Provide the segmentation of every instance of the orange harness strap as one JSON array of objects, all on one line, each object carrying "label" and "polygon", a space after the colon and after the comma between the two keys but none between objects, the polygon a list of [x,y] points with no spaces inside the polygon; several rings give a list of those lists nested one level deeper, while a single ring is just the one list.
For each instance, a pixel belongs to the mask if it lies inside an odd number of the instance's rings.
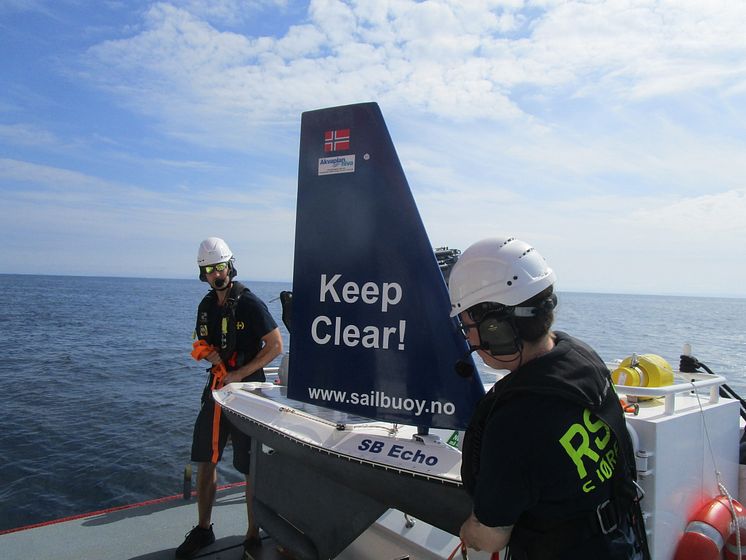
[{"label": "orange harness strap", "polygon": [[[221,407],[214,403],[212,434],[212,453],[211,462],[217,465],[219,452],[219,434],[221,411]],[[210,353],[216,350],[213,346],[203,340],[198,340],[193,343],[192,357],[198,361],[206,358]],[[210,391],[222,388],[224,379],[227,375],[227,371],[224,364],[221,363],[212,367],[213,380]]]}]

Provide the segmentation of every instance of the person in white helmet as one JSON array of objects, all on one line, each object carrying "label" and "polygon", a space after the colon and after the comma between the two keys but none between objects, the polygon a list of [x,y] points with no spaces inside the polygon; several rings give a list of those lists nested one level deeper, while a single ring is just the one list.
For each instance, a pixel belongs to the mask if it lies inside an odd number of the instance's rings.
[{"label": "person in white helmet", "polygon": [[452,317],[458,317],[468,342],[489,367],[510,371],[481,399],[463,441],[462,480],[473,501],[473,512],[464,522],[459,533],[466,547],[495,552],[507,547],[507,557],[517,560],[558,559],[605,560],[649,558],[637,491],[633,451],[623,413],[604,362],[588,345],[564,333],[551,330],[557,298],[554,292],[555,274],[532,245],[511,237],[484,239],[466,249],[452,270],[449,281]]},{"label": "person in white helmet", "polygon": [[[282,338],[276,323],[263,302],[240,282],[233,280],[237,273],[233,254],[225,241],[216,237],[210,237],[201,242],[198,253],[199,278],[212,288],[199,304],[195,335],[216,348],[205,358],[214,366],[223,363],[228,372],[223,384],[241,381],[265,381],[263,368],[282,352]],[[216,491],[216,466],[221,457],[229,435],[232,441],[234,466],[247,477],[246,493],[248,528],[244,545],[244,558],[250,558],[249,549],[261,543],[252,508],[252,491],[249,479],[251,439],[233,426],[217,409],[210,390],[216,383],[212,371],[202,395],[202,405],[195,424],[191,460],[198,463],[197,485],[198,525],[188,532],[184,542],[176,549],[176,558],[190,558],[202,548],[214,542],[215,538],[211,522],[211,514]]]}]

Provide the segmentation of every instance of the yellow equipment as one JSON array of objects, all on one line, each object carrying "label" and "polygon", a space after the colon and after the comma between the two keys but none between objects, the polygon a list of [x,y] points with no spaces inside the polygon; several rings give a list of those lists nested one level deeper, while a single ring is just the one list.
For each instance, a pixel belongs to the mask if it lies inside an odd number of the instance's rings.
[{"label": "yellow equipment", "polygon": [[673,384],[674,376],[671,365],[662,357],[654,354],[632,354],[632,356],[625,358],[620,364],[612,373],[612,379],[616,385],[621,385],[643,387],[660,387]]}]

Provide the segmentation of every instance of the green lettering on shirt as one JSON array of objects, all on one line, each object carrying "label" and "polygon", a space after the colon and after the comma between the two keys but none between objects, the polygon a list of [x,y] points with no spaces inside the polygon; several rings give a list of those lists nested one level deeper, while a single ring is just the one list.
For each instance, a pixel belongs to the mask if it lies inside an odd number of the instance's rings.
[{"label": "green lettering on shirt", "polygon": [[[601,457],[601,453],[609,443],[611,436],[611,429],[601,420],[594,417],[588,409],[584,409],[582,422],[572,424],[559,440],[563,448],[575,465],[580,479],[584,479],[589,475],[584,460],[590,460],[596,467]],[[606,475],[610,466],[613,470],[613,464],[604,463],[602,472]],[[595,435],[599,432],[603,432],[599,435]],[[591,438],[592,434],[597,436]],[[600,479],[609,477],[605,476]],[[584,489],[588,486],[584,485]]]}]

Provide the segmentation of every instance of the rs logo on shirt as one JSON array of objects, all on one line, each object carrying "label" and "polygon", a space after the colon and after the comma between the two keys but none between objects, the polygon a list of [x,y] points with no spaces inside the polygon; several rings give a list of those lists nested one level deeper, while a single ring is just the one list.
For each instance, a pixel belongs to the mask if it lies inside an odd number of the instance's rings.
[{"label": "rs logo on shirt", "polygon": [[559,440],[565,451],[576,467],[585,494],[596,489],[595,482],[602,483],[612,477],[618,456],[618,442],[614,442],[613,446],[609,446],[611,438],[611,430],[603,421],[592,415],[589,409],[584,409],[582,423],[573,423]]}]

